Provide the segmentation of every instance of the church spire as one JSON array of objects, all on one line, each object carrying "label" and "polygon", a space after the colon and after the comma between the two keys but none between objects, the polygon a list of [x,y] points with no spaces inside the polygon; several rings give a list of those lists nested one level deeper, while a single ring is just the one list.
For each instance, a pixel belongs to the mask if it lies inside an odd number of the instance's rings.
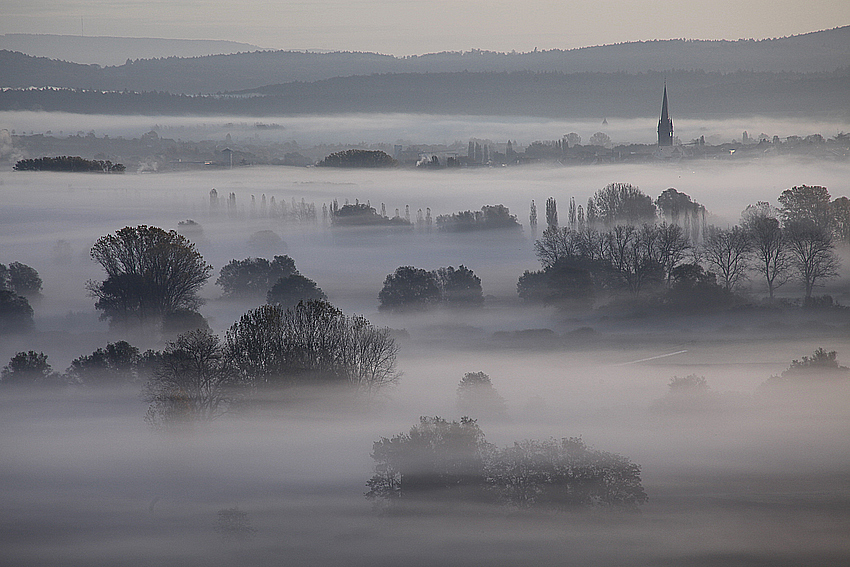
[{"label": "church spire", "polygon": [[660,120],[658,126],[658,146],[672,146],[673,142],[673,126],[672,121],[669,116],[668,107],[668,101],[666,85],[666,81],[665,80],[663,95],[663,100]]}]

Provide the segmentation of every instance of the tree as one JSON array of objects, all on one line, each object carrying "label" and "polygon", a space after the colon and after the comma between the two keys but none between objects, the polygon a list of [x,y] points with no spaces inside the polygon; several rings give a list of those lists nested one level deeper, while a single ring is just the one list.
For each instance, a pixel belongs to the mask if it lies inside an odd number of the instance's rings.
[{"label": "tree", "polygon": [[365,496],[370,499],[380,498],[389,502],[414,498],[443,499],[479,499],[486,496],[486,479],[484,467],[490,448],[475,420],[466,417],[450,422],[438,417],[420,417],[420,422],[407,433],[381,439],[373,444],[372,457],[375,462],[375,474],[367,483],[369,490]]},{"label": "tree", "polygon": [[34,325],[33,316],[33,310],[26,298],[6,289],[0,289],[0,335],[23,333],[31,331]]},{"label": "tree", "polygon": [[267,293],[266,301],[270,304],[278,304],[285,308],[295,307],[300,301],[314,301],[318,300],[325,301],[327,297],[314,281],[298,273],[294,273],[286,277],[279,278]]},{"label": "tree", "polygon": [[[619,224],[627,224],[636,225],[655,222],[656,214],[656,208],[651,199],[636,187],[626,183],[611,183],[594,194],[593,199],[596,215],[609,228]],[[590,215],[588,211],[588,219],[590,222]]]},{"label": "tree", "polygon": [[606,133],[600,132],[595,132],[591,137],[589,141],[589,145],[594,146],[601,146],[609,149],[613,145],[610,137]]},{"label": "tree", "polygon": [[387,275],[382,289],[379,293],[380,310],[394,311],[417,310],[425,309],[440,302],[441,298],[440,289],[433,273],[428,271],[410,266],[403,266],[396,269],[394,273]]},{"label": "tree", "polygon": [[398,162],[383,151],[375,150],[351,149],[333,153],[327,156],[321,161],[317,165],[321,167],[372,168],[392,167],[396,166]]},{"label": "tree", "polygon": [[831,206],[831,215],[833,223],[834,234],[839,241],[843,242],[847,245],[850,245],[850,200],[846,197],[839,197],[832,201]]},{"label": "tree", "polygon": [[739,226],[735,226],[731,229],[720,229],[714,228],[710,232],[703,249],[703,257],[708,264],[717,269],[722,285],[726,291],[732,291],[746,276],[752,250],[752,243],[747,232]]},{"label": "tree", "polygon": [[828,231],[832,229],[832,211],[830,205],[830,195],[827,189],[821,186],[802,186],[795,186],[790,189],[783,191],[778,199],[781,205],[781,215],[783,223],[787,226],[793,224],[808,224],[820,229]]},{"label": "tree", "polygon": [[522,440],[498,452],[488,467],[488,473],[502,501],[521,508],[538,507],[566,510],[596,506],[633,508],[646,502],[648,498],[641,484],[640,467],[623,456],[591,449],[579,438],[567,438],[559,440]]},{"label": "tree", "polygon": [[665,307],[675,312],[694,313],[719,310],[727,307],[734,303],[735,296],[717,283],[716,275],[711,272],[706,272],[698,263],[686,263],[678,266],[672,270],[672,284],[664,295],[662,300]]},{"label": "tree", "polygon": [[285,309],[278,305],[264,305],[248,312],[228,330],[225,341],[228,355],[238,369],[243,380],[254,387],[305,385],[330,383],[350,386],[360,391],[371,392],[396,382],[400,376],[395,367],[398,348],[388,328],[375,328],[363,317],[346,317],[341,311],[324,301],[299,302],[293,309]]},{"label": "tree", "polygon": [[175,231],[165,231],[159,228],[141,225],[136,227],[125,227],[114,234],[102,237],[92,246],[91,255],[105,270],[108,278],[102,282],[89,282],[88,289],[97,300],[95,307],[103,312],[102,316],[116,322],[160,320],[166,313],[182,308],[195,309],[201,302],[197,293],[210,276],[212,266],[206,264],[192,243]]},{"label": "tree", "polygon": [[471,372],[464,375],[457,388],[457,407],[462,415],[503,420],[508,419],[507,408],[504,400],[493,386],[490,377],[483,372]]},{"label": "tree", "polygon": [[655,241],[657,260],[663,268],[666,279],[668,288],[671,283],[673,270],[684,261],[691,246],[689,240],[682,227],[676,224],[668,224],[665,222],[655,228],[657,232],[657,237]]},{"label": "tree", "polygon": [[579,259],[563,259],[537,272],[525,271],[518,281],[517,290],[519,297],[525,301],[533,303],[542,303],[546,305],[552,305],[562,308],[586,308],[593,305],[595,284],[592,271],[586,265],[595,268],[593,263],[583,262]]},{"label": "tree", "polygon": [[839,364],[836,351],[827,351],[820,346],[814,352],[812,356],[803,356],[801,360],[792,360],[790,366],[778,376],[772,376],[763,384],[768,387],[810,384],[816,381],[827,381],[837,379],[850,379],[850,369]]},{"label": "tree", "polygon": [[786,283],[790,274],[791,262],[784,233],[777,218],[769,216],[769,212],[757,212],[749,207],[744,214],[744,228],[749,234],[752,245],[755,270],[763,276],[768,287],[769,297],[773,301],[775,290]]},{"label": "tree", "polygon": [[803,284],[805,292],[804,299],[806,303],[811,302],[813,289],[823,281],[838,276],[839,259],[835,256],[833,239],[827,229],[819,227],[811,223],[803,221],[789,224],[785,230],[791,262],[799,279]]},{"label": "tree", "polygon": [[182,422],[200,420],[211,420],[226,414],[237,400],[238,375],[225,355],[225,350],[218,336],[206,330],[195,330],[184,334],[168,344],[163,352],[158,366],[145,386],[146,398],[150,405],[145,420],[154,427],[168,427]]},{"label": "tree", "polygon": [[0,289],[10,290],[16,294],[28,298],[36,297],[42,289],[42,281],[37,271],[31,267],[18,262],[13,262],[7,267],[0,263]]},{"label": "tree", "polygon": [[42,352],[28,351],[16,353],[0,373],[0,383],[6,386],[50,385],[57,382],[58,375],[54,373],[46,355]]},{"label": "tree", "polygon": [[456,269],[451,266],[444,268],[439,268],[434,274],[443,301],[450,307],[471,307],[480,306],[484,301],[480,278],[471,270],[462,265]]},{"label": "tree", "polygon": [[571,132],[564,137],[569,147],[573,147],[577,145],[581,144],[581,136],[574,132]]},{"label": "tree", "polygon": [[135,382],[138,378],[137,366],[140,359],[139,349],[124,341],[118,341],[114,343],[108,343],[105,348],[99,348],[90,355],[85,355],[73,360],[66,372],[66,377],[70,383],[99,386],[126,384]]},{"label": "tree", "polygon": [[678,191],[674,188],[668,188],[660,194],[655,203],[661,214],[669,223],[678,225],[682,219],[684,215],[689,215],[695,206],[701,206],[686,194]]},{"label": "tree", "polygon": [[173,337],[191,331],[201,329],[209,330],[209,324],[202,314],[194,310],[182,308],[165,314],[162,321],[162,331],[164,335]]},{"label": "tree", "polygon": [[546,220],[548,229],[558,229],[558,219],[557,206],[556,201],[554,197],[549,197],[546,202]]},{"label": "tree", "polygon": [[114,164],[110,161],[94,160],[87,160],[80,157],[61,156],[59,157],[45,157],[19,160],[12,168],[16,171],[49,171],[72,172],[86,172],[123,173],[126,169],[124,165],[119,163]]},{"label": "tree", "polygon": [[630,293],[637,295],[646,284],[655,281],[661,282],[663,278],[663,267],[656,257],[655,244],[656,233],[653,225],[645,225],[639,229],[630,225],[616,225],[603,235],[604,249],[604,258],[619,275]]},{"label": "tree", "polygon": [[476,421],[467,417],[451,422],[438,417],[420,417],[420,423],[405,433],[381,439],[373,444],[372,457],[375,462],[375,473],[367,482],[367,498],[393,504],[415,499],[491,502],[499,502],[518,507],[536,507],[566,510],[580,507],[603,506],[632,508],[646,502],[648,498],[641,484],[640,467],[622,456],[590,449],[579,437],[545,441],[523,440],[501,450],[488,443]]},{"label": "tree", "polygon": [[293,259],[287,255],[275,256],[271,262],[264,258],[247,258],[243,260],[232,260],[220,270],[219,276],[215,283],[222,288],[224,296],[230,298],[253,297],[261,297],[267,294],[274,284],[279,280],[298,273]]}]

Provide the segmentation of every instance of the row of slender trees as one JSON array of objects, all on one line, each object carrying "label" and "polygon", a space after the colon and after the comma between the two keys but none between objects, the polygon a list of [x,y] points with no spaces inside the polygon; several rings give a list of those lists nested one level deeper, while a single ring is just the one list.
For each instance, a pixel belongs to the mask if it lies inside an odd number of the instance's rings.
[{"label": "row of slender trees", "polygon": [[[685,264],[697,265],[714,274],[719,285],[727,292],[735,291],[750,273],[760,274],[772,300],[777,289],[794,278],[803,285],[805,301],[811,302],[815,288],[838,274],[839,261],[835,249],[850,219],[850,202],[844,197],[831,201],[826,188],[801,186],[784,191],[780,196],[781,210],[761,201],[743,211],[741,225],[723,229],[705,224],[703,207],[675,189],[668,189],[654,202],[631,185],[611,184],[589,200],[590,219],[571,200],[569,225],[559,226],[555,200],[547,201],[547,227],[535,244],[536,254],[543,267],[543,272],[528,272],[520,279],[519,292],[527,298],[534,298],[540,285],[557,286],[552,277],[558,272],[577,295],[596,289],[624,288],[636,295],[649,284],[673,285],[677,268]],[[663,221],[656,223],[656,206],[661,210]],[[536,213],[532,203],[532,220]]]}]

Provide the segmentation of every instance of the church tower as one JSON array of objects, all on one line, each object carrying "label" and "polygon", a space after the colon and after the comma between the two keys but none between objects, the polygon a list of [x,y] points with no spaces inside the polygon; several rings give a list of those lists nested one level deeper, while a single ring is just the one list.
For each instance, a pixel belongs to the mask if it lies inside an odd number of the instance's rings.
[{"label": "church tower", "polygon": [[661,114],[658,126],[658,146],[673,146],[673,126],[672,121],[669,116],[668,107],[668,102],[666,86],[666,82],[665,81],[663,96],[663,100]]}]

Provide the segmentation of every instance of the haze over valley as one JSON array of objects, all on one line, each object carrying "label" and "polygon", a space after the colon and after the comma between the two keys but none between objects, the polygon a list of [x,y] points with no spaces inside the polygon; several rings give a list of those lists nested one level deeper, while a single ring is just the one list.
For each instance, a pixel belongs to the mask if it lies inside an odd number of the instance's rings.
[{"label": "haze over valley", "polygon": [[[480,50],[401,56],[352,51],[256,51],[260,36],[227,36],[227,42],[40,37],[53,29],[22,26],[0,44],[0,140],[0,502],[0,563],[14,565],[703,565],[847,565],[850,556],[850,244],[850,110],[847,97],[848,27],[757,41],[652,41],[508,53]],[[85,55],[100,44],[140,53],[125,63]]]}]

